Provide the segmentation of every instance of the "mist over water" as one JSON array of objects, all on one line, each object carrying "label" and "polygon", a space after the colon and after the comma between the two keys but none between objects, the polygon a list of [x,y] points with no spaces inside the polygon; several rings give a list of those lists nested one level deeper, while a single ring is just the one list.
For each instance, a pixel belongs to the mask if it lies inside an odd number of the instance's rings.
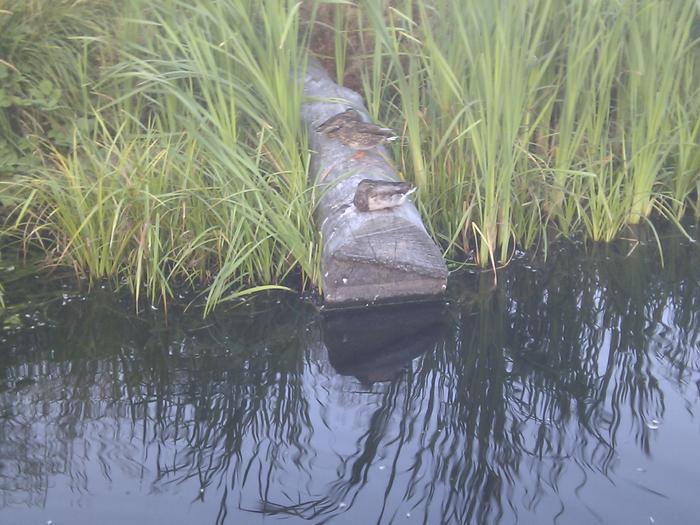
[{"label": "mist over water", "polygon": [[44,325],[5,331],[0,340],[0,522],[12,524],[173,523],[388,523],[697,523],[700,471],[700,258],[697,247],[674,237],[665,243],[663,269],[654,246],[624,242],[585,253],[570,247],[554,248],[547,262],[520,259],[501,272],[494,288],[492,274],[454,275],[448,304],[415,306],[370,313],[318,313],[312,305],[284,296],[263,297],[207,319],[171,311],[166,322],[159,311],[138,315],[105,290],[42,305],[35,315]]}]

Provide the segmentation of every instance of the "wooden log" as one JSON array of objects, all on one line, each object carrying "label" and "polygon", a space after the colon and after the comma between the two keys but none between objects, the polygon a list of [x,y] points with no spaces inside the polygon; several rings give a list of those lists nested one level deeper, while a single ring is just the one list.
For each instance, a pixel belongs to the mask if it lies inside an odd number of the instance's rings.
[{"label": "wooden log", "polygon": [[357,186],[364,179],[399,181],[387,150],[383,145],[368,151],[361,160],[357,160],[354,150],[339,141],[317,132],[316,128],[332,116],[351,108],[358,110],[366,122],[371,121],[359,93],[335,84],[317,61],[310,61],[304,80],[305,103],[301,107],[301,118],[308,131],[311,154],[310,176],[317,198],[315,217],[321,231],[323,244],[321,266],[325,304],[331,306],[383,303],[436,297],[445,291],[448,272],[439,248],[430,237],[414,204],[409,200],[396,207],[368,212],[359,211],[352,203]]}]

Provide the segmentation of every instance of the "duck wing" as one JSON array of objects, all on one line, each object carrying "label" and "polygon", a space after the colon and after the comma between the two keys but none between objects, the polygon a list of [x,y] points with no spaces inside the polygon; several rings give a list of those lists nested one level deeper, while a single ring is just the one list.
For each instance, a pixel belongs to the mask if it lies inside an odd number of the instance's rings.
[{"label": "duck wing", "polygon": [[345,111],[332,116],[316,128],[317,132],[325,134],[337,132],[345,125],[352,122],[361,122],[361,116],[359,112],[352,108],[345,110]]},{"label": "duck wing", "polygon": [[373,123],[361,122],[347,123],[340,131],[338,135],[353,139],[353,142],[358,142],[368,144],[379,144],[386,141],[391,141],[399,138],[392,129],[379,126]]}]

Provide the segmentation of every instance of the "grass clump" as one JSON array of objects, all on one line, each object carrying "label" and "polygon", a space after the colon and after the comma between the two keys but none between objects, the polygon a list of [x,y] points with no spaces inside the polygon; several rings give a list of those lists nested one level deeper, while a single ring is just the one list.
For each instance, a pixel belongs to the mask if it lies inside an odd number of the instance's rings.
[{"label": "grass clump", "polygon": [[309,50],[325,54],[325,62],[339,80],[361,90],[374,117],[400,131],[404,140],[394,147],[401,172],[419,186],[418,203],[430,230],[451,259],[471,257],[482,266],[505,264],[516,248],[546,247],[553,238],[581,236],[594,241],[612,241],[626,226],[662,218],[677,222],[689,211],[700,216],[700,63],[698,9],[695,0],[538,0],[524,3],[504,0],[409,0],[342,2],[137,0],[76,2],[69,0],[3,0],[0,7],[0,201],[5,219],[1,239],[40,249],[48,265],[66,266],[90,280],[105,279],[130,288],[138,299],[169,301],[181,286],[200,290],[209,309],[222,300],[271,286],[319,284],[317,231],[312,223],[313,200],[307,186],[307,145],[298,117],[303,88],[296,72],[303,71]]},{"label": "grass clump", "polygon": [[[13,219],[22,239],[44,249],[51,264],[67,265],[90,279],[110,279],[117,284],[127,284],[138,298],[144,293],[150,301],[170,299],[180,285],[204,290],[208,307],[245,292],[283,284],[291,272],[301,271],[302,283],[317,279],[317,252],[310,218],[312,207],[306,185],[305,147],[298,117],[302,84],[289,76],[303,69],[304,54],[298,36],[298,16],[293,5],[283,1],[266,2],[262,10],[255,1],[199,2],[164,0],[157,2],[130,1],[116,28],[105,29],[84,54],[79,83],[86,86],[90,117],[86,126],[72,125],[70,142],[36,141],[41,166],[23,173],[5,186],[15,205]],[[97,59],[103,66],[92,76],[87,65]]]},{"label": "grass clump", "polygon": [[583,236],[594,241],[612,241],[625,226],[660,217],[675,221],[690,207],[697,213],[697,191],[700,172],[698,157],[698,113],[700,106],[698,65],[698,6],[693,0],[669,3],[652,0],[540,0],[533,2],[436,0],[432,2],[364,2],[351,14],[359,20],[356,39],[366,42],[364,59],[359,59],[370,109],[381,119],[403,130],[405,140],[399,154],[402,170],[422,188],[420,199],[434,235],[442,240],[448,254],[473,253],[480,265],[506,263],[515,246],[527,248],[556,236]]}]

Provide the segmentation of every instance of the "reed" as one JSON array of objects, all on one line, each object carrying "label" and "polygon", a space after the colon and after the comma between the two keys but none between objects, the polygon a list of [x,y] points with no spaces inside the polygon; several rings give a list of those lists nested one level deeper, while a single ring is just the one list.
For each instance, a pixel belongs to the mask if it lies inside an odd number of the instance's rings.
[{"label": "reed", "polygon": [[[220,198],[218,188],[227,188],[227,194],[239,195],[236,200],[228,200],[229,208],[238,215],[231,223],[242,229],[245,243],[236,243],[235,252],[222,259],[209,292],[209,302],[213,304],[227,296],[226,291],[240,276],[251,286],[257,283],[281,283],[291,270],[300,268],[305,279],[319,281],[315,233],[310,219],[313,206],[306,182],[306,150],[299,120],[302,86],[295,72],[303,70],[304,56],[299,39],[297,6],[281,0],[265,3],[265,9],[257,10],[255,2],[201,2],[194,6],[187,2],[163,2],[152,14],[158,29],[146,45],[128,51],[127,61],[114,70],[118,79],[135,79],[137,87],[126,96],[145,98],[151,102],[155,128],[168,134],[182,129],[196,142],[203,154],[203,161],[197,168],[205,170],[213,183],[214,193]],[[241,247],[253,265],[241,273]]]},{"label": "reed", "polygon": [[120,44],[101,76],[79,79],[98,94],[91,97],[91,119],[85,130],[75,124],[69,144],[42,143],[41,166],[6,185],[6,192],[25,197],[15,202],[14,224],[25,242],[29,241],[45,250],[51,263],[70,267],[91,280],[109,278],[116,284],[127,284],[138,301],[143,294],[150,301],[168,301],[181,285],[202,290],[208,309],[223,300],[271,287],[282,287],[289,274],[301,270],[302,283],[319,281],[315,232],[311,223],[312,200],[306,184],[306,149],[298,118],[302,85],[289,75],[302,70],[304,57],[295,6],[283,1],[269,2],[259,11],[255,1],[186,3],[166,0],[147,6],[142,2],[132,2],[118,33],[110,36]]},{"label": "reed", "polygon": [[101,0],[89,1],[5,0],[0,3],[0,198],[5,220],[0,239],[38,248],[49,265],[68,266],[81,276],[127,285],[138,299],[167,302],[181,286],[200,289],[208,310],[219,302],[269,287],[320,285],[318,235],[312,222],[313,190],[307,188],[308,147],[298,116],[303,93],[296,72],[302,71],[318,28],[327,36],[320,51],[332,62],[337,79],[360,85],[372,117],[399,130],[403,138],[393,151],[402,175],[418,185],[417,204],[448,259],[495,267],[507,263],[515,249],[545,249],[554,238],[582,236],[593,241],[610,241],[629,225],[664,218],[677,223],[689,212],[700,215],[700,64],[698,6],[694,0],[540,0],[524,2],[481,0],[409,0],[342,2],[265,1]]},{"label": "reed", "polygon": [[670,179],[671,207],[675,216],[679,221],[684,215],[689,206],[696,217],[700,216],[700,148],[700,104],[698,100],[700,96],[700,53],[696,51],[688,59],[683,61],[679,90],[679,96],[672,101],[671,117],[674,129],[679,133],[669,163],[671,170],[669,174]]},{"label": "reed", "polygon": [[472,254],[480,265],[505,263],[515,245],[527,248],[554,235],[569,237],[583,233],[593,241],[612,241],[626,225],[649,220],[653,212],[677,221],[695,197],[698,182],[697,77],[697,4],[689,0],[676,2],[667,11],[664,2],[628,0],[619,1],[543,0],[527,3],[445,0],[433,2],[392,2],[386,5],[368,1],[361,5],[376,43],[365,71],[365,91],[371,109],[383,104],[388,122],[403,130],[405,139],[399,152],[404,172],[424,190],[418,195],[433,232],[442,240],[448,255]]},{"label": "reed", "polygon": [[679,86],[683,78],[686,55],[689,51],[697,51],[691,47],[691,31],[697,7],[691,2],[676,2],[667,5],[659,2],[629,3],[623,14],[627,20],[624,63],[618,101],[621,124],[625,128],[627,155],[631,178],[629,190],[632,195],[632,204],[629,213],[628,223],[635,224],[651,214],[653,208],[658,205],[664,190],[668,176],[667,160],[678,142],[678,131],[673,125],[672,111],[681,98]]}]

